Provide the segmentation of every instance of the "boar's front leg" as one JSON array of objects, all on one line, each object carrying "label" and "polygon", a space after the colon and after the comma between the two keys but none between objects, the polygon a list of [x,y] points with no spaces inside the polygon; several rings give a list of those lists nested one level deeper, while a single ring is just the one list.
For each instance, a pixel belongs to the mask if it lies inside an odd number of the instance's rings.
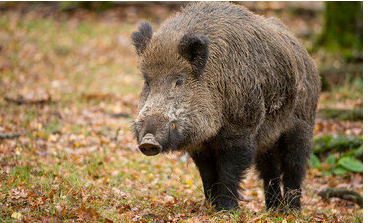
[{"label": "boar's front leg", "polygon": [[240,195],[239,191],[240,189],[240,184],[243,179],[244,174],[245,170],[249,168],[253,160],[253,156],[255,148],[254,143],[250,140],[246,140],[243,138],[238,138],[240,139],[222,141],[222,143],[216,143],[216,163],[218,174],[218,181],[215,186],[214,204],[218,210],[230,210],[238,207],[238,202]]},{"label": "boar's front leg", "polygon": [[214,152],[207,148],[202,149],[204,150],[197,151],[190,153],[190,154],[196,165],[199,170],[202,179],[205,196],[207,201],[210,202],[213,200],[212,194],[213,196],[213,194],[212,190],[218,179],[216,167],[216,160]]}]

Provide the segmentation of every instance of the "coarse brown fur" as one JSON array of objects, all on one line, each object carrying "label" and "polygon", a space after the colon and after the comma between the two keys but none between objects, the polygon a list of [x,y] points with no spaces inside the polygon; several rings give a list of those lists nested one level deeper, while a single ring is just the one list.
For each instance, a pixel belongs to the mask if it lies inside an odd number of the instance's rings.
[{"label": "coarse brown fur", "polygon": [[[200,171],[205,190],[206,198],[211,201],[220,209],[230,209],[237,206],[239,184],[245,171],[254,159],[261,176],[264,181],[267,207],[277,207],[283,202],[293,208],[300,208],[300,186],[304,173],[312,136],[320,87],[320,79],[313,61],[303,46],[286,28],[277,18],[266,19],[234,4],[215,2],[201,2],[191,4],[165,22],[153,35],[149,23],[142,24],[138,32],[133,33],[132,38],[139,57],[139,66],[146,80],[141,96],[138,116],[134,125],[138,143],[148,133],[154,134],[164,151],[175,150],[187,151],[192,156]],[[282,180],[285,194],[281,194],[280,185]]]}]

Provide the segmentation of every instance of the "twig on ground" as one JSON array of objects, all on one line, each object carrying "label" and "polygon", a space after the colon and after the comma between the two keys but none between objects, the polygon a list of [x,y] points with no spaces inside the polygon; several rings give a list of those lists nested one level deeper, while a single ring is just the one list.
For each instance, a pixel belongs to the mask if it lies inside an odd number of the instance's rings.
[{"label": "twig on ground", "polygon": [[17,138],[21,136],[26,135],[26,133],[24,132],[17,132],[13,133],[0,133],[0,140],[7,139],[12,139]]},{"label": "twig on ground", "polygon": [[318,195],[325,199],[335,197],[346,200],[351,201],[357,204],[362,208],[363,208],[363,199],[361,195],[355,191],[349,190],[346,188],[327,188],[323,190],[319,192],[318,191]]},{"label": "twig on ground", "polygon": [[317,114],[323,118],[339,120],[346,121],[363,121],[363,110],[362,108],[346,109],[341,109],[327,108],[323,108],[325,109],[320,109]]},{"label": "twig on ground", "polygon": [[17,98],[4,97],[4,100],[10,103],[14,103],[18,105],[24,105],[22,104],[29,105],[41,105],[53,103],[50,94],[47,98],[35,100],[26,99],[22,96],[18,96]]},{"label": "twig on ground", "polygon": [[121,128],[119,128],[116,130],[115,137],[113,139],[114,141],[118,141],[117,140],[119,133],[119,132]]},{"label": "twig on ground", "polygon": [[109,115],[113,118],[131,118],[132,116],[130,114],[126,113],[122,112],[124,113],[110,113]]}]

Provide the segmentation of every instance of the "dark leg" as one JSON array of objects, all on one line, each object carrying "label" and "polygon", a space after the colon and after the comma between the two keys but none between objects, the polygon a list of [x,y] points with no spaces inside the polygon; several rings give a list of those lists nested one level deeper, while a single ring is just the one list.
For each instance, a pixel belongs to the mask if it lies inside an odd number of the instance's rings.
[{"label": "dark leg", "polygon": [[280,187],[281,175],[279,166],[278,161],[279,163],[278,157],[274,154],[278,152],[273,148],[265,152],[257,154],[255,159],[256,161],[256,169],[260,172],[260,176],[263,180],[265,197],[266,207],[268,209],[276,209],[281,207],[282,200],[282,196]]},{"label": "dark leg", "polygon": [[215,156],[214,151],[210,151],[210,148],[205,148],[208,150],[199,152],[192,153],[190,154],[196,165],[199,170],[200,174],[203,184],[205,196],[207,201],[211,202],[214,198],[210,195],[213,195],[212,190],[211,190],[214,184],[215,185],[217,181],[216,159]]},{"label": "dark leg", "polygon": [[218,182],[215,186],[214,203],[218,210],[228,210],[233,209],[238,207],[240,183],[243,178],[244,173],[246,169],[250,166],[253,160],[254,144],[250,144],[249,141],[240,139],[227,142],[223,140],[221,144],[217,144],[216,155],[218,175]]},{"label": "dark leg", "polygon": [[305,174],[306,164],[308,158],[310,153],[311,145],[312,131],[310,127],[304,122],[300,122],[287,132],[283,134],[280,140],[281,168],[283,175],[284,197],[284,204],[288,206],[291,209],[300,210],[301,204],[300,205],[301,191],[301,184]]}]

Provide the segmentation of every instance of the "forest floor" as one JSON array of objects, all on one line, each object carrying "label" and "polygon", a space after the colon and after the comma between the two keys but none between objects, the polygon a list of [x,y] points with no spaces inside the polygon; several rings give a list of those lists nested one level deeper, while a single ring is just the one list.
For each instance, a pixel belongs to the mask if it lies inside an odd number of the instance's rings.
[{"label": "forest floor", "polygon": [[[233,213],[216,213],[212,208],[205,204],[200,176],[193,162],[184,154],[172,154],[147,157],[140,153],[129,127],[136,113],[140,89],[143,83],[137,68],[137,59],[130,41],[130,34],[141,21],[139,12],[134,8],[126,8],[125,17],[113,10],[102,15],[85,11],[69,14],[46,15],[38,11],[3,11],[0,16],[0,133],[20,133],[25,135],[11,139],[0,140],[0,222],[23,220],[29,222],[41,221],[54,222],[58,221],[143,222],[161,221],[210,222],[362,222],[362,209],[352,202],[337,199],[323,200],[316,193],[325,187],[347,187],[363,194],[363,173],[349,173],[343,176],[329,176],[314,168],[309,168],[303,187],[302,212],[291,215],[265,212],[262,184],[252,168],[243,183],[241,209]],[[319,107],[362,108],[362,82],[357,81],[322,94]],[[318,118],[315,131],[316,135],[341,133],[359,135],[363,133],[362,121],[341,121]],[[300,24],[315,31],[321,30],[318,18],[313,25],[298,19],[288,19],[291,30],[299,30]],[[167,10],[156,8],[151,10],[165,18],[171,13]],[[161,21],[148,16],[156,30]],[[320,55],[314,54],[318,65]],[[303,38],[305,45],[312,44]]]}]

